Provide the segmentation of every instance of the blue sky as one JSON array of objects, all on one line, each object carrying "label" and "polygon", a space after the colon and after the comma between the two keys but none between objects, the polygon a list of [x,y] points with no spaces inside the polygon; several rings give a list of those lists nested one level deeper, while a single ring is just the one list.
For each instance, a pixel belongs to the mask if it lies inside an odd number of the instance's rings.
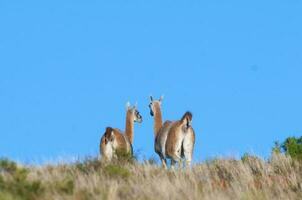
[{"label": "blue sky", "polygon": [[1,0],[0,8],[0,155],[27,162],[43,159],[51,159],[59,157],[97,155],[99,140],[107,125],[124,129],[125,123],[125,105],[128,100],[133,103],[138,102],[138,107],[144,118],[144,123],[135,126],[134,150],[140,152],[141,157],[157,157],[153,150],[153,120],[148,111],[149,93],[157,97],[164,93],[163,112],[164,119],[179,119],[187,109],[193,112],[193,124],[196,134],[195,160],[203,160],[218,155],[240,155],[245,152],[251,152],[267,157],[275,140],[283,140],[286,136],[302,135],[302,95],[301,91],[302,81],[302,0],[240,1],[65,1],[11,1]]}]

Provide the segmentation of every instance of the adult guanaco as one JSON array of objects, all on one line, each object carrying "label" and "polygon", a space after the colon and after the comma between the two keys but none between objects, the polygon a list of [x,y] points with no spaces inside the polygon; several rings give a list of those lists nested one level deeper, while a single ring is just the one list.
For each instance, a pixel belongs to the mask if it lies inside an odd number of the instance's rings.
[{"label": "adult guanaco", "polygon": [[117,128],[107,127],[105,132],[101,138],[100,145],[100,153],[103,159],[109,161],[113,158],[117,156],[116,153],[118,151],[122,151],[128,154],[132,155],[133,153],[133,149],[132,144],[133,146],[134,126],[134,122],[142,123],[142,117],[138,111],[136,106],[130,106],[130,103],[127,103],[126,108],[126,122],[125,133]]},{"label": "adult guanaco", "polygon": [[154,134],[155,140],[154,145],[155,151],[159,156],[161,160],[163,167],[167,169],[167,159],[171,159],[171,166],[173,169],[176,163],[181,163],[182,159],[185,159],[186,163],[186,167],[191,164],[193,151],[195,142],[195,135],[194,130],[192,127],[192,116],[191,112],[186,112],[180,120],[176,121],[170,121],[168,120],[163,123],[162,117],[161,106],[163,99],[162,95],[159,100],[154,100],[152,96],[150,96],[150,102],[149,106],[150,110],[150,115],[154,117]]}]

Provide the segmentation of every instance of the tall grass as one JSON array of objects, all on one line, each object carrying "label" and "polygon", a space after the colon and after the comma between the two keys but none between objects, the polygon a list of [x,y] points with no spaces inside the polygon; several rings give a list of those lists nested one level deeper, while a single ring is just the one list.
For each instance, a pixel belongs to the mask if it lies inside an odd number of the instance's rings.
[{"label": "tall grass", "polygon": [[98,200],[102,199],[117,200],[128,200],[139,199],[143,200],[154,199],[174,199],[178,200],[205,199],[225,200],[232,199],[240,199],[244,200],[255,199],[302,199],[302,163],[293,160],[289,157],[280,154],[274,155],[267,161],[260,158],[246,155],[241,160],[231,159],[215,159],[201,163],[196,164],[189,170],[180,169],[173,171],[169,170],[165,170],[152,162],[139,163],[131,160],[115,161],[111,163],[103,163],[95,159],[91,159],[71,164],[64,164],[37,166],[18,166],[13,162],[6,160],[0,161],[0,200],[69,200],[73,199],[78,200]]}]

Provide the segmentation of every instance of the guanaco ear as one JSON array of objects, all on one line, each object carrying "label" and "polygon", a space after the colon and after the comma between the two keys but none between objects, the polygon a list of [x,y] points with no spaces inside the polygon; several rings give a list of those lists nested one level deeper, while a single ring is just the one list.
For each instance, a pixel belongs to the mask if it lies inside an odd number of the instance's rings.
[{"label": "guanaco ear", "polygon": [[151,94],[150,97],[150,101],[153,102],[153,98]]},{"label": "guanaco ear", "polygon": [[129,110],[130,106],[130,102],[128,101],[126,104],[126,110]]},{"label": "guanaco ear", "polygon": [[137,107],[138,103],[136,102],[133,108],[136,109],[137,109]]},{"label": "guanaco ear", "polygon": [[159,100],[161,103],[164,98],[164,95],[161,95]]}]

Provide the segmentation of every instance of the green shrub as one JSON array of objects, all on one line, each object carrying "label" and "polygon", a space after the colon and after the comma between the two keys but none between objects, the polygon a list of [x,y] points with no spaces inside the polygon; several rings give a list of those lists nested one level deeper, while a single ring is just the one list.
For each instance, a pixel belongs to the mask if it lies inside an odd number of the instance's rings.
[{"label": "green shrub", "polygon": [[17,165],[16,163],[5,158],[1,158],[3,159],[0,159],[0,172],[2,172],[12,174],[17,170]]},{"label": "green shrub", "polygon": [[284,154],[289,155],[293,158],[302,161],[302,135],[300,138],[296,137],[288,137],[283,143],[279,144],[279,142],[275,142],[275,145],[272,150],[273,150],[274,153],[286,153]]},{"label": "green shrub", "polygon": [[1,159],[0,162],[0,170],[4,175],[6,174],[7,176],[0,176],[0,198],[1,200],[14,199],[31,200],[38,199],[39,196],[44,190],[40,181],[29,181],[27,178],[29,172],[26,168],[20,167],[18,167],[16,163],[7,159]]},{"label": "green shrub", "polygon": [[125,164],[127,163],[131,164],[135,163],[136,159],[136,158],[132,153],[128,153],[128,152],[122,149],[115,151],[116,157],[117,158],[113,159],[113,162],[121,164]]},{"label": "green shrub", "polygon": [[97,171],[102,168],[104,164],[99,160],[97,158],[93,158],[89,157],[87,158],[83,161],[78,161],[75,165],[76,168],[80,171],[86,174],[88,174],[93,171]]},{"label": "green shrub", "polygon": [[68,194],[72,194],[74,190],[74,181],[70,178],[66,177],[62,180],[58,181],[55,182],[55,189],[60,193]]},{"label": "green shrub", "polygon": [[130,176],[130,172],[126,168],[122,168],[124,167],[118,165],[110,164],[105,167],[105,173],[111,177],[119,177],[124,178],[124,179],[129,177]]}]

